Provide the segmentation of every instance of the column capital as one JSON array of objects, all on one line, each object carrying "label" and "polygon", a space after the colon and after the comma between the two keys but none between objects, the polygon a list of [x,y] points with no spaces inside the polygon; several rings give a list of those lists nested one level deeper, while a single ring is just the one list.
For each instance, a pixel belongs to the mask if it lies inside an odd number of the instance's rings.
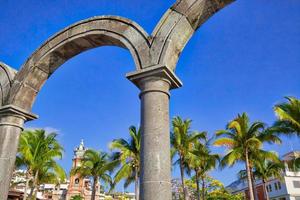
[{"label": "column capital", "polygon": [[155,66],[148,67],[137,71],[131,72],[126,74],[127,79],[128,79],[132,82],[140,89],[141,89],[140,81],[145,79],[148,78],[160,78],[160,79],[168,81],[170,84],[170,89],[173,89],[178,88],[182,86],[182,82],[180,80],[172,70],[167,67],[163,65],[153,65]]},{"label": "column capital", "polygon": [[26,110],[14,105],[7,105],[0,107],[0,117],[3,116],[12,115],[16,115],[24,117],[25,120],[28,121],[33,120],[38,118],[38,116]]}]

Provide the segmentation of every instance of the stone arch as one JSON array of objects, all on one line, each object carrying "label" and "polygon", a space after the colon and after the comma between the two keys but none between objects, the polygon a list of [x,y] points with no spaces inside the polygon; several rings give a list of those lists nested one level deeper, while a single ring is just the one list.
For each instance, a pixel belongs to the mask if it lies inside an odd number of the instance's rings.
[{"label": "stone arch", "polygon": [[182,86],[181,82],[174,73],[175,67],[180,54],[187,42],[200,25],[216,12],[234,0],[178,0],[164,15],[153,32],[152,37],[148,35],[140,26],[130,20],[119,17],[107,16],[95,17],[82,21],[70,26],[53,36],[31,55],[16,75],[7,73],[9,67],[2,64],[0,68],[0,86],[6,89],[1,94],[2,103],[0,110],[0,170],[0,184],[5,185],[0,190],[0,198],[4,200],[7,196],[9,183],[14,165],[17,149],[19,136],[23,127],[24,122],[37,118],[30,111],[38,93],[45,82],[57,68],[69,59],[85,50],[106,45],[113,45],[128,49],[133,56],[136,66],[136,71],[127,74],[127,78],[133,82],[140,89],[142,138],[141,147],[141,199],[150,200],[171,200],[170,154],[169,117],[169,90]]},{"label": "stone arch", "polygon": [[14,79],[7,98],[4,104],[11,104],[26,110],[30,111],[37,94],[45,82],[56,69],[69,59],[82,52],[92,48],[108,45],[118,46],[129,50],[133,56],[137,70],[140,70],[144,66],[150,65],[147,53],[149,48],[148,34],[137,24],[128,19],[114,16],[101,16],[87,19],[79,22],[66,28],[49,39],[38,49],[31,55],[16,75]]},{"label": "stone arch", "polygon": [[5,64],[1,62],[0,63],[0,105],[3,105],[5,97],[6,97],[12,85],[14,76],[16,75],[17,71]]},{"label": "stone arch", "polygon": [[186,44],[198,28],[213,15],[218,11],[223,8],[235,0],[178,0],[173,6],[166,11],[164,15],[159,22],[156,27],[152,34],[153,36],[153,43],[151,49],[152,62],[157,64],[166,66],[171,69],[175,70],[177,62],[182,51]]}]

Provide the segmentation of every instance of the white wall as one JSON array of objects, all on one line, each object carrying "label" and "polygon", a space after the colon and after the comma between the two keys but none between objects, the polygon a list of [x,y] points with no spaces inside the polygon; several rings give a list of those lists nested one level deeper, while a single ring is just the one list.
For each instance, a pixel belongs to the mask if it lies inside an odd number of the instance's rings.
[{"label": "white wall", "polygon": [[300,177],[297,177],[287,176],[286,175],[285,180],[288,190],[288,194],[290,194],[292,196],[296,196],[300,197],[300,188],[295,188],[293,182],[294,181],[299,181],[300,183]]}]

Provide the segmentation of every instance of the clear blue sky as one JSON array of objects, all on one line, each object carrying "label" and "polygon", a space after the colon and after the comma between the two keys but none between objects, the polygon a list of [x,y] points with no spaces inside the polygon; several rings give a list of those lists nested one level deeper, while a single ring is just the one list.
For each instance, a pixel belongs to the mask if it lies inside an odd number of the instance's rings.
[{"label": "clear blue sky", "polygon": [[[275,118],[271,107],[276,103],[282,101],[284,95],[300,96],[300,0],[254,0],[250,1],[238,0],[214,16],[200,28],[187,45],[180,58],[176,72],[185,84],[182,88],[172,91],[171,104],[171,116],[179,115],[193,120],[192,129],[197,130],[205,130],[212,134],[215,130],[224,128],[225,124],[239,113],[244,111],[249,113],[252,120],[260,120],[271,124]],[[41,91],[32,110],[41,117],[37,121],[27,123],[26,127],[40,127],[59,131],[59,139],[65,148],[65,155],[61,163],[66,169],[70,169],[73,149],[83,138],[87,147],[107,150],[107,145],[113,138],[127,137],[129,125],[139,125],[139,107],[138,90],[125,77],[125,73],[135,70],[131,56],[126,50],[115,47],[102,47],[85,52],[68,61],[49,79]],[[151,33],[157,22],[173,1],[161,0],[144,1],[138,0],[96,0],[92,1],[82,0],[65,1],[58,0],[46,1],[0,0],[1,9],[0,16],[0,60],[17,69],[24,63],[27,57],[49,37],[63,28],[77,21],[98,15],[120,15],[131,19],[142,25],[147,32]],[[286,138],[282,146],[266,145],[265,148],[278,151],[280,155],[292,149],[300,149],[300,141],[297,137]],[[213,176],[227,184],[234,180],[237,172],[244,165],[239,165],[233,168],[212,172]],[[174,178],[179,176],[178,168],[173,171]],[[221,148],[213,150],[220,153],[224,152]]]}]

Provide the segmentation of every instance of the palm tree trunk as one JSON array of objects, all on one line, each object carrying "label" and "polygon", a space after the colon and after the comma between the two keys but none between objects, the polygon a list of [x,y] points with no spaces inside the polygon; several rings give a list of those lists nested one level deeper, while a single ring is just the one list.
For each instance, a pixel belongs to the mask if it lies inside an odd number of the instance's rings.
[{"label": "palm tree trunk", "polygon": [[37,170],[35,174],[32,187],[31,186],[30,197],[32,199],[36,199],[36,193],[34,192],[36,189],[38,178],[39,171]]},{"label": "palm tree trunk", "polygon": [[204,176],[201,177],[202,183],[202,200],[205,200],[205,183]]},{"label": "palm tree trunk", "polygon": [[253,182],[252,187],[254,195],[254,199],[257,200],[258,200],[258,195],[256,190],[255,177],[254,179],[253,169],[251,165],[250,165],[249,169],[250,167],[251,178],[252,184]]},{"label": "palm tree trunk", "polygon": [[26,182],[24,191],[24,195],[23,200],[26,200],[27,198],[27,190],[29,186],[29,180],[30,182],[29,174],[30,173],[26,172]]},{"label": "palm tree trunk", "polygon": [[263,180],[263,188],[265,195],[266,200],[269,200],[269,195],[266,189],[266,180],[263,179],[262,182]]},{"label": "palm tree trunk", "polygon": [[139,178],[138,171],[136,168],[135,173],[135,192],[136,198],[134,199],[139,200]]},{"label": "palm tree trunk", "polygon": [[245,161],[247,162],[245,162],[247,174],[248,187],[249,193],[249,197],[250,199],[248,200],[254,200],[254,195],[253,190],[251,177],[250,166],[249,161],[248,152],[246,149],[245,156]]},{"label": "palm tree trunk", "polygon": [[196,180],[197,192],[197,200],[201,200],[200,192],[199,181],[198,170],[195,170],[195,174],[196,178],[195,176]]},{"label": "palm tree trunk", "polygon": [[183,194],[184,200],[187,200],[186,189],[185,190],[184,177],[184,165],[182,157],[180,155],[180,168],[181,180],[182,184]]},{"label": "palm tree trunk", "polygon": [[96,188],[98,181],[98,177],[96,176],[93,177],[93,182],[92,193],[91,200],[95,200],[96,194]]}]

